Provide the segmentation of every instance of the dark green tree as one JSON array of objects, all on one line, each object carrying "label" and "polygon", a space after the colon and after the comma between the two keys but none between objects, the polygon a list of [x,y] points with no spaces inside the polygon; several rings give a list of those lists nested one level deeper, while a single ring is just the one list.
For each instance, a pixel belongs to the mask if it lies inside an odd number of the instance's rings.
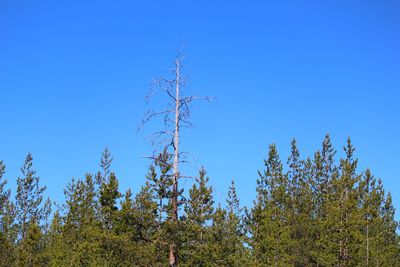
[{"label": "dark green tree", "polygon": [[289,223],[291,226],[291,246],[289,250],[290,253],[293,257],[293,266],[309,266],[313,261],[312,257],[313,241],[313,234],[312,227],[313,223],[312,216],[312,190],[309,184],[309,177],[311,170],[311,161],[309,160],[303,162],[300,158],[300,154],[298,149],[296,140],[294,138],[291,143],[291,153],[287,162],[289,169],[287,174],[289,181],[289,189],[290,199],[288,208],[289,216]]},{"label": "dark green tree", "polygon": [[21,168],[22,178],[18,177],[17,182],[16,205],[16,218],[18,222],[19,235],[21,239],[25,239],[27,235],[29,226],[31,221],[34,221],[38,223],[46,219],[50,212],[50,201],[48,200],[43,204],[43,195],[46,188],[47,187],[39,185],[39,178],[36,173],[32,168],[33,164],[33,159],[31,154],[28,154],[26,158],[23,167]]},{"label": "dark green tree", "polygon": [[257,183],[258,201],[262,203],[256,203],[251,215],[250,224],[256,225],[256,229],[252,228],[250,233],[253,239],[251,242],[254,250],[255,264],[258,266],[285,266],[291,264],[293,261],[292,255],[288,252],[291,245],[291,232],[289,220],[290,216],[290,205],[289,184],[288,177],[283,172],[283,168],[275,145],[270,145],[268,159],[264,161],[266,169],[263,173],[259,172],[260,179]]},{"label": "dark green tree", "polygon": [[[66,204],[65,206],[66,212],[62,229],[64,248],[62,259],[65,265],[74,266],[101,266],[100,262],[102,261],[101,252],[101,242],[99,242],[99,238],[101,229],[98,221],[96,221],[95,210],[95,182],[91,174],[87,174],[84,180],[72,180],[64,191],[66,199]],[[59,260],[54,258],[51,260]]]},{"label": "dark green tree", "polygon": [[226,200],[227,206],[227,210],[225,234],[226,242],[229,246],[225,250],[225,257],[227,266],[244,266],[249,263],[249,259],[250,259],[248,251],[245,246],[246,239],[246,235],[243,220],[243,208],[241,208],[239,198],[238,199],[235,183],[233,178],[228,191],[228,196]]},{"label": "dark green tree", "polygon": [[15,228],[13,224],[14,220],[14,207],[10,200],[10,190],[6,190],[6,186],[7,182],[3,177],[5,173],[5,166],[1,160],[0,162],[0,260],[1,258],[0,265],[2,267],[11,266],[15,259],[14,249],[15,235]]},{"label": "dark green tree", "polygon": [[185,230],[182,247],[178,250],[178,254],[183,262],[185,262],[186,266],[206,266],[210,264],[209,237],[209,228],[207,225],[210,221],[212,217],[214,200],[212,195],[213,191],[212,187],[208,185],[209,179],[206,175],[204,168],[201,168],[195,182],[189,192],[189,197],[184,207],[184,214],[185,218],[183,222],[184,224]]},{"label": "dark green tree", "polygon": [[117,202],[121,195],[118,189],[118,181],[114,173],[110,173],[110,174],[106,181],[103,182],[100,188],[100,197],[99,199],[101,208],[102,220],[105,228],[109,231],[113,228],[113,224],[115,223],[118,207],[117,206]]}]

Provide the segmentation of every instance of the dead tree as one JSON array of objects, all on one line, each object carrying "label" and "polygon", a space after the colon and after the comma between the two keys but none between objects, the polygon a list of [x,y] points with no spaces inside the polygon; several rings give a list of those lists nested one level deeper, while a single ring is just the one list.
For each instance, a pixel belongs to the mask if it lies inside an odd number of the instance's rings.
[{"label": "dead tree", "polygon": [[[193,126],[190,120],[191,110],[191,105],[194,100],[199,99],[210,101],[213,97],[203,97],[195,95],[185,96],[182,91],[186,83],[182,71],[182,63],[184,57],[181,53],[175,58],[174,67],[172,71],[173,75],[172,79],[161,78],[155,81],[156,88],[152,90],[147,98],[147,102],[158,92],[163,93],[167,98],[167,105],[166,109],[159,111],[150,109],[145,115],[141,123],[141,127],[155,119],[161,119],[163,127],[163,129],[152,134],[151,139],[154,145],[160,146],[155,150],[164,149],[169,152],[173,161],[172,163],[165,162],[165,164],[171,164],[172,170],[172,187],[169,201],[172,207],[170,218],[173,224],[177,224],[179,220],[179,197],[183,191],[179,186],[180,179],[187,177],[180,173],[180,164],[186,161],[184,158],[185,153],[181,152],[180,147],[180,138],[182,128],[190,128]],[[177,266],[176,241],[170,239],[169,246],[169,266]],[[153,156],[147,157],[153,160],[157,159],[155,151]]]}]

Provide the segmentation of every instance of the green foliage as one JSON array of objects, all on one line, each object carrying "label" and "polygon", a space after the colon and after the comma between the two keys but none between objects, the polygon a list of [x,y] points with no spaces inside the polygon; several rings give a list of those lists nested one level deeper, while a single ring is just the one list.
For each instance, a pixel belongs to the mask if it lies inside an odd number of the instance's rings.
[{"label": "green foliage", "polygon": [[146,177],[146,183],[134,193],[130,189],[121,195],[118,178],[111,169],[112,157],[107,149],[103,152],[100,162],[100,171],[95,175],[87,174],[84,179],[72,179],[64,191],[65,203],[54,212],[49,221],[50,202],[44,200],[45,187],[40,186],[40,180],[33,169],[32,156],[28,155],[21,170],[22,174],[17,180],[17,188],[14,202],[10,199],[11,193],[4,178],[5,166],[0,160],[0,267],[27,266],[49,266],[53,267],[88,266],[118,267],[123,266],[167,266],[170,244],[174,244],[179,266],[297,266],[342,266],[397,266],[400,261],[400,249],[399,224],[396,220],[391,194],[385,191],[381,179],[375,178],[370,170],[359,171],[354,148],[349,138],[344,149],[344,156],[337,160],[329,135],[325,135],[321,150],[315,152],[313,158],[302,159],[295,140],[291,144],[291,152],[285,167],[274,144],[270,146],[263,170],[259,172],[256,190],[257,196],[251,208],[241,207],[234,179],[229,185],[225,207],[214,203],[214,191],[203,167],[188,191],[179,190],[179,204],[184,208],[179,213],[179,220],[171,220],[171,201],[173,183],[170,154],[164,151],[156,157]]},{"label": "green foliage", "polygon": [[27,237],[28,230],[30,223],[34,221],[39,223],[44,220],[46,220],[50,212],[50,201],[43,203],[43,194],[46,188],[39,185],[39,178],[34,170],[32,169],[33,165],[33,159],[31,154],[28,154],[25,160],[23,167],[21,168],[22,178],[18,177],[17,181],[16,204],[16,217],[18,224],[19,238],[23,240]]},{"label": "green foliage", "polygon": [[210,262],[210,249],[209,245],[210,241],[210,233],[208,225],[212,217],[214,200],[212,194],[213,190],[211,186],[208,186],[209,179],[206,175],[206,172],[203,167],[200,171],[195,183],[189,191],[189,198],[184,208],[184,229],[181,248],[178,252],[179,258],[186,263],[186,266],[207,266],[208,262]]}]

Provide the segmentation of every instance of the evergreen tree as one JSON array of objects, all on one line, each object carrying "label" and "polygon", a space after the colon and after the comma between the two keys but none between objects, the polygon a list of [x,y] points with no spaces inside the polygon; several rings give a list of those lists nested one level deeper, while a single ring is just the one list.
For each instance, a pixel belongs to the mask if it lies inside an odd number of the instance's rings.
[{"label": "evergreen tree", "polygon": [[288,250],[290,246],[291,240],[290,236],[291,234],[289,219],[290,215],[289,210],[290,202],[288,178],[283,172],[283,168],[275,145],[270,145],[268,159],[264,161],[266,169],[263,173],[259,172],[260,177],[257,190],[259,195],[258,201],[262,203],[256,203],[255,207],[252,211],[252,217],[251,224],[257,225],[256,229],[251,229],[256,232],[250,232],[254,239],[251,243],[253,247],[255,260],[257,266],[284,266],[290,264],[293,260]]},{"label": "evergreen tree", "polygon": [[49,213],[49,201],[43,204],[43,194],[46,188],[39,185],[39,178],[36,173],[32,168],[33,164],[33,159],[31,154],[28,154],[25,160],[23,167],[21,168],[22,178],[18,177],[17,182],[16,207],[16,217],[18,222],[19,230],[19,235],[21,239],[25,239],[27,235],[29,226],[31,221],[39,222],[46,219]]},{"label": "evergreen tree", "polygon": [[359,243],[359,248],[358,261],[365,266],[380,266],[382,261],[382,253],[379,252],[384,245],[383,243],[382,226],[381,208],[384,202],[384,193],[381,180],[376,180],[376,179],[368,168],[364,174],[361,182],[360,183],[360,211],[362,215],[362,221],[360,221],[360,230],[362,234],[362,242]]},{"label": "evergreen tree", "polygon": [[227,224],[226,226],[227,218],[227,211],[219,205],[218,206],[213,214],[212,218],[211,233],[211,238],[210,242],[211,256],[212,256],[211,261],[212,264],[205,266],[222,266],[226,267],[231,266],[228,262],[228,254],[231,250],[230,248],[231,244],[228,243],[226,238],[227,236]]},{"label": "evergreen tree", "polygon": [[311,162],[309,159],[304,163],[300,158],[300,154],[297,147],[297,143],[294,138],[291,143],[291,154],[287,161],[289,168],[287,175],[289,180],[290,205],[288,206],[289,212],[289,223],[291,226],[291,246],[289,250],[294,259],[293,266],[305,266],[310,265],[313,261],[312,257],[313,241],[313,236],[312,227],[313,223],[311,215],[312,213],[312,195],[311,188],[308,182],[311,169]]},{"label": "evergreen tree", "polygon": [[22,240],[20,245],[18,249],[18,256],[19,254],[17,266],[26,267],[24,266],[35,267],[44,266],[46,263],[43,252],[44,248],[43,239],[43,235],[40,228],[36,222],[37,221],[30,221],[26,237]]},{"label": "evergreen tree", "polygon": [[6,190],[7,180],[3,179],[3,176],[5,172],[5,166],[1,160],[0,163],[0,260],[1,258],[0,265],[2,267],[11,266],[14,261],[14,244],[15,238],[13,229],[14,213],[14,207],[10,200],[10,190]]},{"label": "evergreen tree", "polygon": [[113,160],[111,153],[107,147],[106,147],[102,153],[102,154],[99,166],[100,166],[101,170],[96,177],[96,182],[100,185],[106,181],[109,177],[111,173],[111,172],[110,168]]},{"label": "evergreen tree", "polygon": [[7,183],[7,180],[3,179],[3,176],[5,172],[5,166],[3,162],[3,161],[0,160],[0,222],[2,222],[2,219],[4,215],[6,207],[9,201],[10,197],[10,190],[6,190],[5,187]]},{"label": "evergreen tree", "polygon": [[244,245],[246,240],[245,239],[245,231],[243,223],[243,216],[242,212],[243,210],[240,206],[240,202],[237,194],[234,179],[232,179],[231,184],[228,191],[228,198],[226,199],[227,205],[226,228],[225,227],[226,232],[225,236],[227,244],[229,244],[228,248],[224,251],[226,251],[225,257],[227,266],[244,266],[248,263],[249,257],[248,252]]},{"label": "evergreen tree", "polygon": [[207,223],[211,220],[213,212],[213,206],[214,202],[212,194],[213,190],[211,186],[208,186],[209,179],[206,175],[206,172],[203,167],[199,172],[199,176],[196,178],[196,182],[189,191],[189,198],[184,208],[185,216],[185,234],[182,247],[180,253],[178,251],[178,255],[181,255],[182,261],[186,263],[186,266],[206,266],[210,264],[209,237],[209,233]]},{"label": "evergreen tree", "polygon": [[[56,211],[48,225],[49,201],[43,202],[44,187],[39,186],[39,179],[32,167],[32,157],[29,153],[22,168],[22,178],[18,178],[14,204],[10,199],[11,191],[6,189],[5,166],[0,160],[0,266],[49,266],[53,267],[90,266],[112,267],[127,266],[165,266],[167,259],[171,257],[171,244],[173,244],[174,263],[183,266],[313,266],[335,266],[339,267],[356,266],[397,266],[400,261],[400,249],[399,224],[396,220],[391,194],[384,191],[382,179],[376,179],[368,169],[361,173],[357,170],[358,160],[354,156],[355,150],[349,138],[344,148],[345,156],[336,164],[334,157],[336,153],[332,146],[329,135],[326,135],[321,150],[316,152],[313,159],[302,160],[295,139],[291,144],[291,153],[284,169],[275,145],[270,145],[264,171],[259,171],[256,200],[250,209],[240,207],[234,179],[230,184],[226,201],[226,208],[214,207],[213,189],[203,167],[187,195],[183,195],[183,189],[176,191],[178,202],[172,201],[174,175],[171,163],[171,154],[165,151],[157,156],[147,175],[147,181],[135,195],[129,190],[122,196],[118,189],[118,180],[110,168],[112,157],[106,148],[100,162],[101,171],[94,177],[88,173],[83,180],[72,180],[64,191],[66,200],[63,209]],[[176,210],[175,204],[184,206],[177,219],[173,219]]]},{"label": "evergreen tree", "polygon": [[33,164],[33,159],[30,153],[28,154],[25,160],[23,167],[21,168],[22,178],[18,177],[17,182],[16,205],[16,214],[18,234],[18,251],[17,266],[23,266],[36,264],[34,257],[37,251],[36,248],[39,244],[41,235],[41,231],[45,229],[45,223],[50,213],[50,201],[48,200],[43,204],[43,194],[46,188],[39,185],[39,178],[36,173],[32,168]]},{"label": "evergreen tree", "polygon": [[330,232],[333,231],[333,221],[329,218],[329,214],[337,214],[337,212],[333,212],[333,210],[338,207],[330,201],[333,199],[337,199],[333,188],[338,176],[338,168],[336,167],[334,157],[336,152],[332,146],[329,134],[326,134],[323,142],[321,151],[317,151],[314,155],[312,171],[312,179],[309,180],[313,190],[313,210],[312,215],[314,220],[312,234],[314,241],[314,245],[311,252],[312,262],[318,265],[332,265],[337,260],[336,249],[333,247],[337,244],[333,240]]},{"label": "evergreen tree", "polygon": [[116,215],[118,208],[116,205],[117,201],[121,196],[121,194],[118,190],[118,181],[114,173],[111,173],[106,181],[102,183],[100,190],[100,198],[99,198],[101,209],[102,218],[105,228],[109,231],[111,230],[116,219]]},{"label": "evergreen tree", "polygon": [[392,203],[392,198],[390,192],[387,195],[382,207],[381,213],[382,219],[382,231],[383,243],[380,248],[382,255],[381,261],[382,266],[395,266],[399,264],[400,260],[400,240],[397,231],[399,228],[399,223],[395,219],[395,210]]},{"label": "evergreen tree", "polygon": [[101,258],[101,244],[98,240],[100,229],[99,224],[96,220],[95,211],[95,183],[91,174],[87,174],[84,181],[80,180],[76,181],[73,179],[64,191],[66,198],[66,209],[65,222],[62,228],[62,232],[64,245],[64,252],[62,256],[64,262],[67,262],[69,266],[100,266]]},{"label": "evergreen tree", "polygon": [[164,221],[172,217],[167,215],[172,211],[168,205],[168,200],[170,199],[172,192],[173,181],[172,166],[171,162],[172,156],[165,148],[164,151],[157,156],[155,160],[153,165],[150,166],[149,171],[146,178],[148,182],[151,187],[154,194],[154,199],[158,204],[157,212],[158,216],[157,224],[158,230],[155,237],[156,241],[157,251],[157,261],[161,263],[163,258],[164,260],[165,240],[166,235],[165,226],[163,229],[162,227],[164,223],[169,224]]}]

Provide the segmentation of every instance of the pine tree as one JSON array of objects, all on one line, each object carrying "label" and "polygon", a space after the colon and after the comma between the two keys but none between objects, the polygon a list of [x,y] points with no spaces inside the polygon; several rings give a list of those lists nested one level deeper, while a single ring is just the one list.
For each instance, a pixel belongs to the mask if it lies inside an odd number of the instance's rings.
[{"label": "pine tree", "polygon": [[382,207],[381,213],[382,219],[382,231],[383,243],[381,249],[382,257],[381,261],[382,266],[395,266],[399,264],[400,260],[400,242],[399,235],[396,233],[399,229],[399,223],[395,219],[395,210],[392,203],[392,198],[390,192],[389,192],[386,197]]},{"label": "pine tree", "polygon": [[101,245],[103,261],[104,266],[116,266],[118,255],[118,249],[117,249],[120,245],[120,241],[117,236],[114,229],[117,223],[118,219],[118,211],[117,202],[121,195],[118,189],[118,181],[114,173],[112,171],[106,178],[101,185],[99,193],[99,197],[102,228],[101,231]]},{"label": "pine tree", "polygon": [[304,163],[300,158],[300,154],[297,147],[297,143],[294,138],[291,143],[291,154],[287,161],[289,168],[287,175],[289,179],[289,191],[290,197],[289,216],[289,223],[291,226],[291,246],[289,250],[294,259],[293,266],[305,266],[310,265],[312,261],[313,237],[312,227],[313,223],[311,215],[312,213],[312,195],[311,188],[308,182],[309,176],[311,169],[311,163],[309,159]]},{"label": "pine tree", "polygon": [[65,243],[63,239],[64,238],[63,233],[63,219],[61,215],[59,210],[55,210],[48,232],[46,234],[48,242],[45,248],[45,256],[49,259],[48,266],[54,267],[59,266],[63,266],[67,264],[63,260],[65,253]]},{"label": "pine tree", "polygon": [[100,169],[95,176],[94,183],[94,191],[95,195],[94,197],[95,209],[96,219],[102,221],[104,224],[106,219],[104,217],[104,210],[101,205],[101,190],[105,190],[105,184],[110,184],[111,166],[113,159],[111,153],[107,147],[106,147],[102,153],[99,165]]},{"label": "pine tree", "polygon": [[149,184],[147,182],[146,185],[142,187],[141,191],[136,195],[133,203],[134,219],[134,240],[137,245],[138,260],[137,265],[142,266],[149,265],[154,266],[156,261],[156,257],[155,234],[158,229],[157,224],[157,203],[153,201],[153,192]]},{"label": "pine tree", "polygon": [[152,189],[152,192],[154,192],[154,200],[158,202],[158,211],[157,209],[158,218],[157,222],[158,226],[158,230],[156,234],[157,252],[157,261],[161,262],[164,257],[164,253],[165,245],[162,243],[165,242],[165,232],[162,227],[166,220],[172,216],[168,216],[168,211],[170,212],[169,208],[167,203],[171,196],[172,192],[173,181],[172,166],[171,162],[172,156],[165,148],[164,151],[158,155],[154,162],[154,165],[150,165],[149,171],[146,177],[148,182]]},{"label": "pine tree", "polygon": [[384,202],[384,193],[381,180],[376,180],[376,179],[368,168],[364,173],[359,187],[360,193],[360,211],[362,215],[362,221],[360,221],[360,230],[362,234],[362,242],[358,245],[360,246],[358,258],[359,262],[365,266],[381,266],[379,264],[381,256],[378,252],[384,245],[383,245],[381,208]]},{"label": "pine tree", "polygon": [[338,207],[331,203],[331,199],[337,199],[334,197],[334,190],[333,185],[337,179],[338,175],[338,168],[336,167],[334,157],[336,152],[332,146],[329,134],[326,134],[323,142],[321,151],[317,151],[314,156],[312,171],[312,179],[310,179],[310,184],[312,185],[313,195],[313,216],[314,222],[313,233],[314,245],[311,253],[313,262],[318,265],[333,265],[337,258],[336,251],[335,244],[330,233],[333,229],[332,220],[328,218],[328,213],[333,213],[333,210]]},{"label": "pine tree", "polygon": [[240,206],[240,202],[237,194],[234,179],[232,179],[231,184],[228,191],[228,197],[226,200],[227,205],[226,228],[226,241],[229,245],[226,251],[225,257],[227,266],[245,266],[249,259],[249,255],[247,250],[245,247],[245,231],[243,223],[243,210]]},{"label": "pine tree", "polygon": [[43,204],[43,194],[46,188],[39,185],[39,178],[36,173],[32,168],[33,164],[33,159],[31,154],[28,154],[26,158],[25,162],[22,168],[21,167],[22,178],[18,177],[17,182],[16,207],[16,217],[18,221],[19,230],[20,238],[25,239],[27,235],[29,226],[31,221],[39,222],[46,219],[49,213],[49,201]]},{"label": "pine tree", "polygon": [[19,254],[17,266],[25,267],[26,266],[36,267],[43,266],[46,262],[44,258],[43,251],[43,235],[40,228],[36,222],[37,221],[30,221],[26,237],[22,240],[20,245],[18,249],[18,256]]},{"label": "pine tree", "polygon": [[3,179],[3,176],[5,172],[5,166],[1,160],[0,163],[0,260],[1,258],[0,265],[2,267],[11,266],[14,261],[14,244],[15,238],[13,229],[14,215],[14,207],[10,200],[10,190],[6,190],[7,180]]},{"label": "pine tree", "polygon": [[323,226],[324,234],[322,241],[325,247],[325,251],[328,253],[329,257],[325,258],[325,264],[330,264],[340,266],[355,266],[357,263],[357,256],[359,247],[357,246],[362,238],[362,233],[360,232],[359,223],[362,219],[362,215],[358,207],[360,199],[360,193],[357,187],[361,177],[356,173],[357,163],[357,159],[354,159],[354,149],[349,138],[344,149],[346,157],[340,161],[340,173],[339,177],[333,177],[332,184],[332,191],[326,203],[326,219]]},{"label": "pine tree", "polygon": [[109,177],[111,173],[111,170],[110,170],[113,159],[111,153],[107,147],[106,147],[102,153],[99,166],[100,166],[101,170],[96,177],[96,182],[100,185],[106,181]]},{"label": "pine tree", "polygon": [[210,249],[211,261],[214,265],[210,264],[205,266],[221,266],[226,267],[231,266],[228,262],[228,253],[230,252],[230,248],[231,244],[229,244],[227,238],[226,240],[227,234],[227,211],[220,206],[219,204],[212,216],[212,223],[210,231],[211,232]]},{"label": "pine tree", "polygon": [[73,179],[64,191],[66,198],[66,208],[65,222],[62,228],[63,240],[65,243],[65,250],[63,256],[63,260],[71,266],[97,266],[101,260],[101,244],[98,240],[100,233],[100,229],[99,224],[96,220],[95,211],[95,182],[91,174],[87,174],[84,181],[80,180],[76,181]]},{"label": "pine tree", "polygon": [[182,261],[186,263],[186,266],[205,266],[210,264],[210,253],[208,244],[209,240],[209,233],[207,223],[211,220],[213,212],[213,206],[214,202],[212,194],[213,190],[211,186],[208,186],[209,179],[206,175],[206,172],[203,167],[199,172],[199,176],[196,178],[196,182],[189,191],[189,198],[184,208],[185,216],[184,225],[185,223],[185,234],[182,247],[180,253],[178,250],[178,255],[181,255]]},{"label": "pine tree", "polygon": [[5,172],[5,166],[3,162],[3,161],[0,160],[0,222],[2,222],[2,217],[4,216],[5,210],[10,198],[10,190],[6,190],[5,187],[7,183],[7,180],[5,180],[4,181],[3,176]]},{"label": "pine tree", "polygon": [[34,246],[40,246],[38,245],[33,245],[33,242],[41,242],[38,238],[42,235],[37,231],[41,232],[45,228],[43,222],[44,224],[50,213],[50,201],[48,200],[43,204],[43,194],[46,188],[39,185],[39,178],[36,173],[32,168],[33,164],[33,159],[30,153],[28,154],[22,168],[21,167],[22,178],[18,177],[17,182],[16,207],[16,215],[18,231],[18,261],[17,266],[24,266],[28,263],[33,263],[32,253],[35,253],[36,249],[30,250]]},{"label": "pine tree", "polygon": [[116,213],[118,209],[116,205],[117,201],[121,196],[121,194],[118,190],[118,181],[114,173],[110,173],[110,174],[106,181],[101,184],[100,191],[100,196],[99,200],[101,208],[102,220],[104,224],[105,229],[109,231],[111,230],[116,219]]},{"label": "pine tree", "polygon": [[258,182],[258,201],[262,203],[256,203],[251,216],[250,224],[257,225],[256,229],[250,229],[257,231],[251,233],[253,240],[251,243],[254,249],[254,253],[255,261],[257,266],[284,266],[289,264],[293,261],[292,256],[288,251],[291,241],[290,235],[291,233],[289,221],[290,215],[289,210],[290,202],[288,178],[283,172],[283,168],[275,145],[270,145],[268,159],[264,161],[266,169],[263,173],[259,172],[260,178]]}]

